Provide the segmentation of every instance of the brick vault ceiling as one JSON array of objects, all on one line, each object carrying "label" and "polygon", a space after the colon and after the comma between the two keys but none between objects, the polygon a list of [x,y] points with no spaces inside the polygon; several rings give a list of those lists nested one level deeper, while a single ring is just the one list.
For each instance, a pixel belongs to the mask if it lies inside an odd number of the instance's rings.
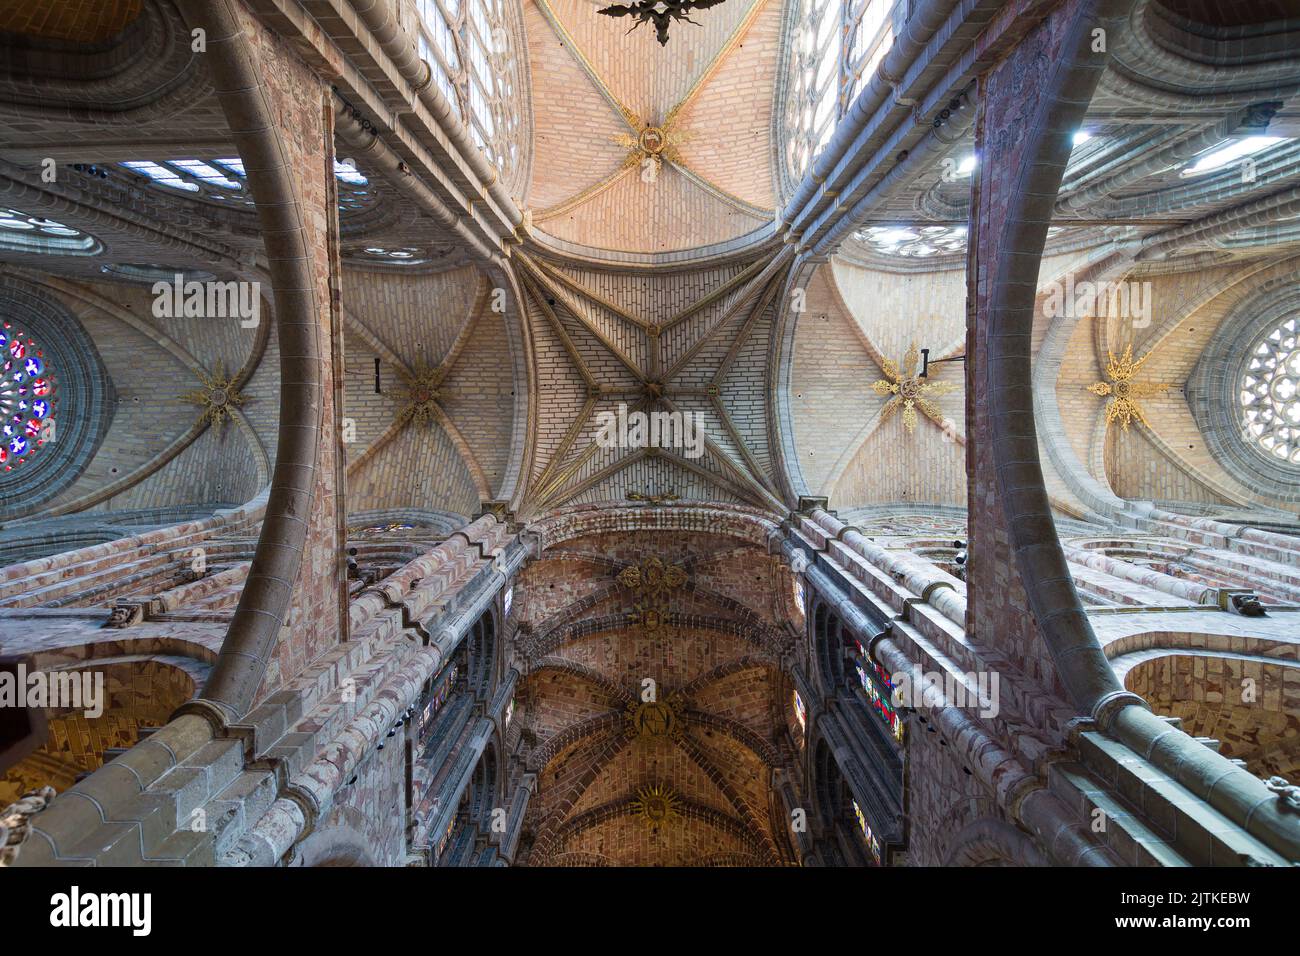
[{"label": "brick vault ceiling", "polygon": [[[526,765],[539,779],[525,825],[530,865],[771,865],[789,858],[782,830],[771,822],[784,816],[771,787],[773,771],[790,760],[785,723],[791,719],[790,690],[776,668],[787,632],[771,623],[789,613],[782,605],[781,573],[762,550],[719,535],[666,532],[616,532],[579,537],[552,548],[524,571],[517,586],[519,645],[529,670],[517,693]],[[642,810],[658,796],[670,802],[673,813],[665,820],[647,819]],[[643,702],[647,679],[654,682],[654,704]],[[648,573],[655,561],[665,578],[652,578]],[[668,580],[657,593],[647,582]]]},{"label": "brick vault ceiling", "polygon": [[[416,506],[472,514],[483,501],[511,500],[522,519],[564,507],[651,499],[652,503],[705,500],[779,512],[783,506],[772,443],[769,368],[773,323],[788,273],[788,254],[770,253],[716,267],[642,273],[583,268],[519,252],[513,259],[525,308],[524,366],[501,360],[507,325],[491,305],[492,282],[475,268],[463,268],[393,281],[389,274],[354,273],[345,312],[348,407],[357,430],[347,447],[350,508],[355,512]],[[623,413],[668,413],[692,420],[696,434],[654,448],[604,440],[602,425]],[[403,417],[418,392],[425,415]],[[383,394],[372,388],[377,361]]]},{"label": "brick vault ceiling", "polygon": [[[626,21],[601,15],[591,0],[529,0],[525,5],[535,125],[533,176],[527,198],[535,229],[569,243],[628,253],[662,253],[713,245],[752,233],[771,223],[773,215],[771,117],[781,13],[780,0],[733,0],[695,16],[701,25],[679,24],[663,47],[648,28],[627,33]],[[664,132],[661,140],[648,140],[641,134],[647,126]]]},{"label": "brick vault ceiling", "polygon": [[[795,488],[848,508],[888,502],[965,504],[963,395],[954,390],[939,403],[941,415],[909,433],[870,386],[915,343],[948,358],[963,350],[964,251],[951,252],[946,263],[869,255],[852,239],[834,263],[793,277],[808,292],[809,310],[794,323],[788,376],[781,378],[773,332],[787,298],[788,262],[742,238],[772,219],[772,105],[782,4],[777,0],[731,0],[676,28],[665,48],[644,28],[627,35],[625,22],[599,15],[593,0],[526,0],[525,9],[536,150],[528,196],[536,236],[510,264],[524,310],[520,326],[490,309],[487,295],[505,280],[447,260],[409,273],[349,259],[344,295],[348,407],[356,410],[357,440],[348,446],[350,504],[358,512],[415,506],[473,514],[485,500],[509,499],[522,518],[560,507],[665,495],[785,510],[776,421],[791,435],[785,467]],[[1133,122],[1137,106],[1108,73],[1087,124],[1093,137],[1078,146],[1064,193],[1076,225],[1062,228],[1046,270],[1087,269],[1102,241],[1131,239],[1294,186],[1296,145],[1288,141],[1260,154],[1259,182],[1245,183],[1233,168],[1190,178],[1171,163],[1085,202],[1107,169],[1142,156],[1168,129]],[[1129,497],[1239,502],[1246,497],[1211,459],[1177,387],[1149,402],[1150,431],[1106,432],[1103,402],[1086,394],[1109,350],[1125,345],[1117,331],[1102,326],[1056,337],[1063,442],[1091,476]],[[1157,294],[1156,321],[1134,341],[1153,381],[1182,383],[1207,340],[1255,280],[1227,286],[1295,251],[1295,223],[1284,221],[1194,247],[1203,265],[1146,263]],[[699,414],[707,438],[701,456],[597,445],[598,416],[620,406]],[[211,239],[232,257],[259,244],[250,213],[147,188],[132,198],[152,219]],[[437,231],[394,193],[382,170],[361,164],[383,201],[343,216],[348,247],[407,245]],[[923,225],[928,217],[963,216],[968,180],[944,184],[936,162],[886,196],[877,217]],[[260,474],[275,454],[275,405],[269,365],[252,380],[250,466],[222,472]],[[626,140],[648,123],[668,128],[668,149],[654,182],[647,182]],[[411,377],[431,373],[427,427],[394,424]],[[221,139],[225,121],[211,96],[196,96],[186,121],[209,144]],[[127,174],[94,181],[74,170],[69,182],[108,205],[128,201]],[[586,266],[583,249],[607,261],[664,254],[677,258],[671,269]],[[141,237],[116,236],[115,255],[125,262],[157,262],[158,250]],[[1217,121],[1224,111],[1187,112],[1170,105],[1162,122],[1172,129]],[[1292,138],[1297,135],[1293,94],[1268,131]],[[1049,473],[1054,503],[1069,514],[1084,511],[1059,478]],[[54,266],[83,278],[99,278],[99,262],[67,259]],[[705,266],[700,247],[722,241],[734,245],[725,263]],[[1140,49],[1120,45],[1125,83],[1143,66]],[[962,366],[952,363],[934,375],[960,385]],[[966,136],[944,158],[960,158],[973,148]],[[374,360],[380,360],[384,396],[372,389]],[[229,145],[209,145],[204,157],[229,155]],[[227,367],[242,365],[246,353],[229,350]],[[130,18],[136,6],[124,2],[111,9]]]},{"label": "brick vault ceiling", "polygon": [[[711,269],[649,274],[584,270],[519,255],[539,388],[531,423],[534,439],[527,474],[526,512],[535,513],[567,505],[665,495],[742,504],[765,509],[781,509],[769,433],[767,370],[771,327],[786,271],[784,256],[768,256]],[[620,411],[680,413],[699,425],[702,437],[694,446],[647,448],[609,445],[601,436],[602,423]]]}]

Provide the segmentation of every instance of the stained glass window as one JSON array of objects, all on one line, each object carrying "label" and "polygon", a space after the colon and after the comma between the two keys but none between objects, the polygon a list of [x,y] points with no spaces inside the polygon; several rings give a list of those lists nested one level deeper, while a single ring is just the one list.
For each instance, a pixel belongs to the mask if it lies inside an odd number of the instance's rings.
[{"label": "stained glass window", "polygon": [[0,334],[0,406],[0,464],[6,472],[31,460],[54,436],[56,392],[53,370],[47,365],[44,353],[35,339],[21,329],[4,322]]},{"label": "stained glass window", "polygon": [[445,851],[453,832],[458,817],[454,813],[449,820],[444,832],[439,841],[435,853],[435,857],[440,858]]},{"label": "stained glass window", "polygon": [[858,804],[851,800],[852,806],[859,826],[862,832],[872,856],[877,864],[881,863],[881,848],[879,842],[867,822]]},{"label": "stained glass window", "polygon": [[855,641],[860,658],[855,664],[855,669],[862,687],[868,698],[872,709],[888,728],[895,739],[901,742],[903,738],[903,723],[893,703],[893,693],[895,686],[886,670],[868,658],[861,644]]},{"label": "stained glass window", "polygon": [[434,719],[441,710],[449,698],[459,672],[459,662],[454,662],[435,679],[431,692],[427,695],[424,706],[421,711],[419,725],[418,736],[423,739],[431,727]]},{"label": "stained glass window", "polygon": [[796,690],[793,694],[793,704],[795,716],[801,731],[806,731],[806,711],[805,706],[799,694]]}]

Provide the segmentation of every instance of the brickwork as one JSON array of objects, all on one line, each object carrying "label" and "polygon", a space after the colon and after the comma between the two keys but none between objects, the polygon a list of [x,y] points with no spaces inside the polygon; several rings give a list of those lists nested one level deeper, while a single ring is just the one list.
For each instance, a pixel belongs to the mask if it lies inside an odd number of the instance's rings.
[{"label": "brickwork", "polygon": [[[177,705],[194,693],[221,644],[224,624],[204,633],[202,619],[213,590],[189,585],[178,607],[123,630],[102,628],[103,608],[76,619],[64,612],[41,637],[33,638],[28,620],[0,620],[0,641],[9,652],[35,652],[31,664],[41,667],[74,666],[107,672],[110,707],[102,721],[70,727],[52,743],[70,767],[92,769],[107,747],[132,745],[139,726],[160,727],[170,755],[154,796],[175,804],[177,829],[189,830],[192,809],[202,809],[213,828],[185,838],[206,846],[206,861],[238,852],[240,836],[278,820],[273,779],[262,770],[242,769],[243,746],[230,739],[197,745],[168,722]],[[261,753],[276,752],[304,785],[315,788],[322,812],[316,832],[354,834],[366,847],[371,864],[403,865],[408,859],[405,750],[402,737],[387,735],[437,667],[438,649],[418,651],[401,613],[376,604],[373,590],[362,592],[352,604],[354,642],[334,648],[250,716]],[[481,554],[509,542],[503,526],[488,518],[435,545],[416,549],[418,557],[391,578],[431,628],[440,610],[425,610],[425,599],[446,603],[492,562]],[[121,800],[111,781],[136,781],[134,793],[157,778],[124,769],[135,758],[120,754],[88,780],[72,788],[73,793],[94,792],[100,800]],[[166,858],[176,844],[151,826],[147,840],[131,833],[134,858]],[[99,548],[117,558],[103,569],[124,578],[130,573],[130,546],[119,541]],[[74,797],[46,819],[51,830],[58,830],[58,820],[92,804]],[[24,570],[40,575],[45,566],[76,566],[73,555],[33,563]],[[52,761],[35,754],[23,767],[23,773],[52,773]],[[85,820],[69,823],[69,835],[80,841],[94,828]],[[174,542],[202,527],[197,523],[159,535]],[[324,849],[303,844],[303,858],[318,861],[331,855]],[[327,785],[315,760],[318,756],[336,772]]]},{"label": "brickwork", "polygon": [[357,834],[368,851],[367,865],[382,866],[404,866],[407,860],[406,757],[401,739],[395,737],[384,741],[384,749],[375,749],[361,763],[337,794],[334,805],[320,825],[323,830],[335,827],[347,827]]},{"label": "brickwork", "polygon": [[78,774],[94,771],[106,762],[105,751],[111,748],[128,749],[140,739],[141,728],[157,728],[165,725],[176,708],[196,693],[197,686],[206,675],[206,669],[190,659],[178,657],[145,657],[137,660],[97,662],[87,673],[103,679],[102,715],[89,717],[82,711],[59,709],[48,712],[48,739],[41,749],[0,776],[0,800],[10,804],[29,789],[51,784],[59,793],[71,786]]},{"label": "brickwork", "polygon": [[[535,208],[548,208],[568,198],[576,192],[594,185],[618,170],[622,157],[611,146],[614,137],[626,131],[626,125],[590,82],[577,61],[556,38],[537,3],[528,2],[523,5],[527,30],[530,36],[540,38],[529,43],[529,61],[533,79],[535,120],[537,128],[535,174],[528,190],[528,199]],[[546,175],[548,170],[566,170],[564,177]],[[545,95],[548,88],[557,91],[556,95]]]},{"label": "brickwork", "polygon": [[393,508],[411,501],[427,502],[441,509],[469,516],[479,511],[480,495],[452,443],[437,425],[406,427],[384,447],[382,460],[374,465],[364,465],[350,479],[349,507],[358,510]]},{"label": "brickwork", "polygon": [[[768,778],[785,745],[787,697],[772,665],[770,640],[761,634],[785,618],[787,604],[778,595],[789,581],[763,552],[714,533],[613,532],[569,538],[526,569],[514,591],[520,630],[517,644],[531,664],[518,696],[522,706],[516,717],[528,733],[527,761],[540,775],[526,824],[536,841],[528,859],[533,864],[564,863],[572,854],[613,864],[704,863],[718,853],[743,856],[752,863],[772,862],[777,852],[770,827]],[[642,567],[650,557],[682,570],[683,578],[659,597],[630,588],[617,577],[626,567]],[[631,802],[654,787],[670,788],[680,805],[678,819],[656,831],[631,814]],[[654,699],[673,707],[674,735],[639,734],[627,711],[642,702],[646,679],[653,680]],[[666,616],[647,624],[646,609]]]},{"label": "brickwork", "polygon": [[506,317],[492,311],[489,303],[471,319],[473,324],[463,351],[446,380],[447,395],[443,406],[468,445],[493,497],[498,497],[510,463],[516,386],[510,365],[505,359]]},{"label": "brickwork", "polygon": [[0,30],[28,35],[87,43],[106,40],[117,34],[139,16],[143,0],[114,0],[108,3],[90,2],[84,2],[50,6],[37,5],[12,7],[0,17]]},{"label": "brickwork", "polygon": [[[720,6],[695,29],[675,37],[677,56],[665,57],[650,28],[629,34],[614,18],[590,17],[584,5],[567,0],[524,4],[539,135],[529,199],[542,212],[592,190],[592,194],[537,221],[538,228],[568,242],[626,252],[660,254],[720,243],[759,230],[767,219],[753,210],[772,206],[770,148],[773,75],[769,72],[756,84],[754,65],[773,55],[779,35],[780,5],[763,0]],[[661,124],[701,80],[701,90],[676,117],[674,129],[683,142],[681,158],[690,174],[667,162],[654,182],[643,181],[639,167],[617,174],[628,151],[613,138],[633,132],[630,120],[623,120],[610,98],[622,104],[641,124]],[[727,47],[727,55],[715,73],[705,74],[712,59]],[[751,24],[748,16],[756,3],[760,9]],[[596,80],[579,64],[585,58]]]},{"label": "brickwork", "polygon": [[343,275],[343,306],[409,365],[434,367],[446,356],[461,328],[474,309],[481,275],[474,268],[459,268],[444,272],[413,275],[348,268]]},{"label": "brickwork", "polygon": [[950,754],[951,748],[941,741],[936,724],[922,723],[918,716],[907,720],[909,770],[907,781],[909,808],[913,823],[908,829],[907,863],[911,866],[942,866],[949,862],[958,834],[971,823],[985,817],[1000,818],[1003,813],[995,796],[979,785]]},{"label": "brickwork", "polygon": [[[886,502],[956,504],[965,499],[964,420],[960,390],[933,400],[951,425],[945,426],[920,415],[916,430],[908,432],[899,413],[882,422],[879,417],[887,399],[876,394],[870,384],[885,377],[880,364],[887,360],[901,364],[909,345],[931,348],[931,358],[947,357],[959,347],[962,286],[957,272],[923,276],[876,273],[845,263],[819,269],[807,287],[806,309],[796,329],[791,380],[791,406],[799,464],[811,494],[827,495],[835,508]],[[936,382],[960,383],[960,365],[935,365],[929,378]]]},{"label": "brickwork", "polygon": [[[1297,547],[1287,514],[1295,489],[1246,480],[1214,435],[1202,381],[1224,386],[1233,326],[1289,302],[1296,266],[1284,213],[1236,205],[1283,201],[1298,147],[1279,145],[1251,185],[1227,170],[1196,178],[1159,159],[1166,137],[1200,137],[1277,80],[1276,50],[1245,57],[1163,20],[1152,43],[1152,3],[1111,36],[1124,68],[1109,72],[1053,207],[1031,200],[1056,172],[1025,152],[1056,115],[1085,116],[1056,85],[1066,25],[1084,0],[956,10],[937,30],[899,6],[886,77],[841,104],[853,128],[832,139],[814,177],[778,190],[775,148],[796,125],[779,65],[798,60],[794,7],[771,0],[730,0],[675,26],[670,47],[579,0],[524,0],[501,17],[514,51],[486,67],[508,73],[521,123],[516,156],[498,176],[431,93],[412,93],[412,3],[402,0],[396,41],[383,36],[388,0],[337,18],[238,4],[238,40],[253,56],[256,98],[190,49],[186,22],[204,3],[65,4],[15,42],[39,73],[0,71],[0,116],[13,141],[0,168],[4,201],[93,235],[93,255],[4,251],[6,282],[31,283],[75,316],[100,353],[117,402],[101,448],[37,523],[0,528],[0,554],[31,559],[0,569],[0,648],[40,665],[107,672],[111,707],[102,720],[54,713],[52,738],[0,790],[53,781],[61,792],[24,852],[28,865],[882,865],[1286,863],[1299,845],[1257,775],[1300,773]],[[154,318],[148,283],[128,276],[151,263],[264,282],[263,324]],[[249,160],[266,144],[290,176],[249,167],[256,208],[146,183],[121,160],[233,157],[231,126]],[[296,568],[286,616],[257,692],[221,720],[190,700],[249,643],[251,611],[276,620],[271,568]],[[598,447],[596,415],[623,402],[699,414],[707,441],[701,457]],[[1152,283],[1152,323],[1067,321],[1042,311],[1046,282],[1090,274]],[[1152,356],[1142,376],[1176,386],[1146,402],[1149,426],[1103,427],[1104,401],[1085,392],[1127,342]],[[910,431],[870,386],[914,344],[939,360],[928,381],[958,386]],[[955,223],[970,215],[969,255],[897,256],[850,235],[861,226]],[[1142,723],[1138,706],[1091,720],[1066,663],[1083,652],[1099,685],[1115,677],[1202,741]],[[998,680],[998,705],[884,703],[870,689],[915,667],[955,679],[944,694]],[[240,372],[245,403],[233,423],[204,429],[178,396],[218,369]],[[646,123],[665,123],[671,148],[655,182],[645,181],[620,139]],[[340,205],[333,160],[336,114],[341,154],[358,154],[370,196]],[[399,419],[408,378],[433,369],[428,421]],[[934,181],[939,162],[978,154],[972,185]],[[996,283],[1034,292],[1034,321],[991,295]],[[1025,433],[1032,413],[1045,472],[1042,507]],[[95,41],[96,49],[37,56],[49,39]],[[1024,234],[1059,219],[1041,259]],[[1258,594],[1265,616],[1231,611],[1240,590]],[[251,100],[270,106],[254,134],[240,129]],[[1063,617],[1098,641],[1062,645]],[[1024,582],[1060,556],[1059,574],[1030,591]],[[1115,825],[1102,834],[1088,827],[1098,807]],[[409,262],[366,250],[412,246]],[[271,306],[269,262],[286,314]],[[1028,196],[1036,226],[1013,220]],[[47,151],[60,175],[40,180]]]},{"label": "brickwork", "polygon": [[1133,429],[1113,431],[1107,437],[1107,455],[1112,487],[1121,497],[1139,500],[1183,501],[1222,504],[1227,502],[1213,487],[1207,487],[1166,451],[1171,446],[1179,451],[1192,451],[1200,441],[1200,431],[1186,410],[1165,402],[1150,402],[1150,413],[1157,417],[1160,441],[1154,441],[1147,432]]},{"label": "brickwork", "polygon": [[1264,777],[1276,775],[1290,779],[1300,768],[1300,669],[1295,664],[1196,654],[1172,654],[1136,664],[1127,672],[1126,687],[1142,695],[1161,714],[1182,719],[1184,729],[1192,735],[1217,739],[1222,745],[1221,752],[1231,758],[1245,760],[1252,773]]},{"label": "brickwork", "polygon": [[[761,259],[718,267],[637,274],[555,267],[536,263],[527,268],[539,285],[529,297],[539,400],[528,513],[563,504],[625,500],[626,493],[653,494],[672,492],[681,498],[774,506],[763,467],[771,464],[767,435],[765,355],[777,278],[763,282],[764,274],[779,273],[779,263]],[[601,447],[601,413],[617,414],[620,402],[628,408],[690,413],[703,428],[703,447],[688,449],[680,438],[653,458],[627,446]]]},{"label": "brickwork", "polygon": [[[1010,383],[991,381],[989,369],[996,342],[992,340],[994,277],[1008,284],[1024,276],[1011,277],[1011,250],[1005,246],[1015,238],[1005,220],[1021,198],[1033,159],[1022,154],[1032,137],[1042,135],[1049,79],[1061,57],[1067,23],[1076,12],[1075,4],[1058,8],[1043,25],[1029,34],[980,84],[981,113],[975,132],[980,163],[972,210],[971,243],[967,271],[968,361],[966,403],[968,437],[970,549],[982,557],[969,576],[971,610],[966,626],[973,639],[997,647],[1022,666],[1024,679],[1036,682],[1049,692],[1060,692],[1055,666],[1042,642],[1010,543],[1004,501],[992,445],[994,417],[1002,410],[995,396]],[[1035,262],[1030,278],[1036,278],[1039,270]]]},{"label": "brickwork", "polygon": [[726,58],[698,96],[681,115],[680,125],[692,133],[680,150],[687,165],[704,173],[722,189],[756,206],[769,209],[775,205],[772,164],[754,161],[771,153],[770,136],[774,75],[763,66],[777,61],[782,12],[781,4],[768,0],[756,0],[761,10],[730,56]]},{"label": "brickwork", "polygon": [[[81,480],[69,490],[68,497],[78,497],[129,472],[154,456],[185,431],[194,415],[183,413],[176,398],[197,383],[191,381],[192,373],[174,356],[155,346],[145,335],[116,321],[92,314],[83,314],[81,318],[103,359],[114,384],[118,399],[111,428],[100,451]],[[136,294],[137,307],[145,305],[147,296]]]},{"label": "brickwork", "polygon": [[344,562],[339,547],[345,521],[343,497],[343,454],[340,440],[338,404],[342,398],[342,370],[334,342],[342,335],[342,319],[335,291],[339,274],[337,201],[333,162],[332,96],[328,86],[296,54],[289,43],[257,25],[250,11],[237,11],[282,125],[277,134],[283,155],[294,172],[294,196],[308,253],[308,271],[320,345],[319,435],[308,532],[289,613],[262,683],[263,697],[292,678],[345,636]]},{"label": "brickwork", "polygon": [[[197,144],[229,143],[228,128],[218,104],[207,96],[212,91],[190,48],[190,35],[175,5],[115,0],[109,3],[36,4],[10,5],[3,15],[26,22],[37,30],[94,32],[102,42],[88,51],[45,53],[47,69],[13,71],[0,79],[0,107],[11,142],[21,144],[17,155],[7,152],[9,157],[33,163],[47,156],[72,163],[82,161],[92,154],[91,162],[116,149],[105,142],[106,128],[122,139],[190,155]],[[141,243],[142,233],[130,223],[103,216],[114,237],[127,240],[113,246],[130,261],[150,261],[137,255],[143,249],[157,250],[157,232]],[[15,39],[20,49],[34,42],[21,34]],[[49,45],[36,37],[37,48]]]}]

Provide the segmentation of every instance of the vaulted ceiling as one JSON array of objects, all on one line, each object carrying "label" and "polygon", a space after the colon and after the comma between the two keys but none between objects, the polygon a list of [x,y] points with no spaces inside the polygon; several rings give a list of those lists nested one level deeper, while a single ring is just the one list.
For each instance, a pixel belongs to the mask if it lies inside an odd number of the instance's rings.
[{"label": "vaulted ceiling", "polygon": [[[885,274],[846,258],[820,267],[807,284],[806,311],[800,315],[794,334],[788,396],[795,452],[789,464],[811,494],[829,497],[833,507],[852,507],[875,503],[965,504],[964,366],[951,360],[965,352],[965,273],[951,270],[937,273]],[[928,348],[933,365],[922,380],[920,350]],[[903,404],[910,399],[918,400],[911,415]]]},{"label": "vaulted ceiling", "polygon": [[695,15],[699,25],[678,24],[667,47],[660,46],[650,28],[627,33],[627,21],[595,14],[600,5],[586,0],[526,0],[525,8],[536,132],[532,179],[526,199],[535,230],[570,247],[587,247],[651,256],[714,245],[770,228],[775,205],[772,172],[772,109],[782,5],[778,0],[734,0]]},{"label": "vaulted ceiling", "polygon": [[[520,66],[520,164],[505,177],[526,215],[507,258],[471,266],[467,249],[416,200],[408,176],[361,150],[341,220],[349,509],[361,512],[410,507],[468,515],[503,500],[523,519],[575,504],[708,500],[784,512],[798,495],[824,495],[842,509],[890,503],[965,504],[964,369],[958,360],[932,367],[924,384],[906,359],[913,345],[936,359],[961,359],[966,318],[965,237],[974,150],[968,77],[953,78],[946,138],[923,162],[898,166],[854,213],[857,229],[824,261],[777,228],[789,190],[775,164],[801,114],[786,72],[821,68],[781,49],[807,33],[807,5],[773,0],[729,0],[674,25],[668,45],[590,0],[525,0],[502,24],[512,38],[501,71]],[[1041,280],[1088,272],[1154,284],[1156,317],[1150,328],[1040,317],[1035,341],[1047,487],[1061,512],[1087,517],[1091,491],[1152,500],[1186,499],[1212,507],[1290,503],[1233,480],[1186,388],[1203,356],[1263,283],[1279,281],[1300,240],[1289,196],[1298,181],[1297,69],[1283,57],[1233,63],[1231,34],[1213,26],[1207,3],[1136,3],[1067,169]],[[239,497],[265,477],[276,450],[277,339],[155,321],[143,300],[148,281],[180,269],[254,278],[262,241],[246,191],[171,189],[120,165],[121,160],[218,162],[233,155],[225,120],[174,4],[121,2],[106,21],[153,23],[167,49],[105,87],[41,79],[53,102],[107,110],[110,95],[140,103],[170,88],[186,119],[159,105],[134,123],[87,128],[59,109],[0,151],[14,206],[49,211],[102,244],[96,255],[57,255],[9,246],[4,267],[55,290],[87,326],[130,326],[115,338],[167,342],[192,356],[191,369],[237,371],[251,400],[236,410],[237,435],[188,427],[198,415],[176,416],[172,391],[135,395],[127,379],[132,349],[97,335],[121,392],[117,421],[140,432],[133,445],[109,440],[71,497],[119,508]],[[1106,401],[1086,390],[1130,343],[1153,381],[1173,386],[1150,399],[1146,426],[1106,427]],[[620,411],[699,416],[701,452],[602,444],[600,427]],[[1186,166],[1230,137],[1263,132],[1281,139],[1253,154],[1249,178],[1231,164],[1189,176]],[[0,100],[25,105],[36,79],[0,76]],[[930,383],[913,420],[894,396]],[[38,162],[52,151],[59,157],[59,182],[42,184]],[[1213,66],[1190,54],[1193,37],[1222,62]],[[27,38],[63,28],[51,23],[24,23]],[[1178,14],[1203,18],[1197,33],[1179,26]],[[350,158],[344,108],[337,149]],[[894,161],[881,150],[868,182]],[[1241,13],[1252,18],[1273,8],[1262,2]],[[138,224],[112,213],[129,206]]]},{"label": "vaulted ceiling", "polygon": [[[565,504],[625,499],[628,494],[671,495],[769,507],[779,503],[768,432],[766,362],[774,309],[785,275],[783,258],[763,257],[710,269],[645,274],[578,269],[521,256],[538,381],[533,452],[527,494],[528,510],[543,510]],[[702,441],[669,448],[637,448],[625,443],[610,446],[600,428],[620,413],[665,413],[686,415],[702,432]]]},{"label": "vaulted ceiling", "polygon": [[773,786],[777,772],[790,765],[788,724],[797,740],[791,690],[778,668],[794,611],[788,574],[769,560],[761,547],[718,534],[642,531],[582,535],[551,547],[522,573],[517,588],[518,647],[527,674],[517,691],[525,762],[539,782],[524,825],[529,865],[774,865],[791,860],[782,808]]}]

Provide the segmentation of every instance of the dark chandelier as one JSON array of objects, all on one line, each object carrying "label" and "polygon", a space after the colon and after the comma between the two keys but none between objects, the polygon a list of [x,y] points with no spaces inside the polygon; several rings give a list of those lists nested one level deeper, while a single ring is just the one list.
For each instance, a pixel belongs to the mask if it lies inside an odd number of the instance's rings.
[{"label": "dark chandelier", "polygon": [[633,16],[637,21],[628,33],[647,22],[654,22],[658,42],[662,45],[667,44],[669,25],[674,20],[681,20],[697,25],[696,21],[691,20],[688,13],[696,9],[706,9],[722,3],[726,0],[641,0],[630,5],[618,4],[601,9],[599,13],[612,17]]}]

